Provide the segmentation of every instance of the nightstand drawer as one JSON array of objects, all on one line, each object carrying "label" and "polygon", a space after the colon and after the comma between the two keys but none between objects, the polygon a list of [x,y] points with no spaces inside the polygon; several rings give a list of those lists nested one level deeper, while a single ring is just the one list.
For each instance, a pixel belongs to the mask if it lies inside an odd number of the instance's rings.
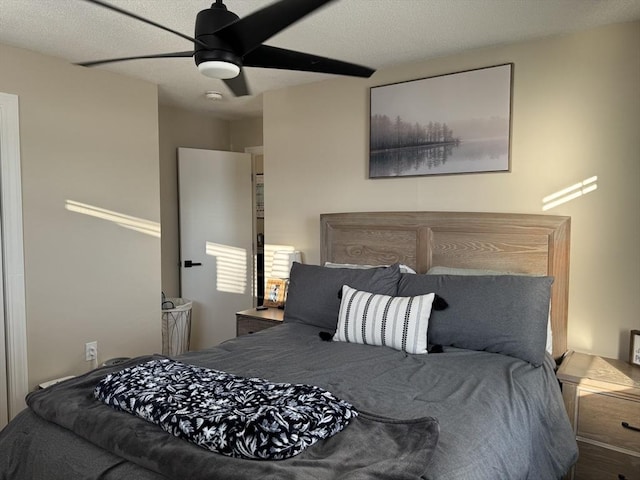
[{"label": "nightstand drawer", "polygon": [[631,427],[640,428],[640,402],[581,389],[579,400],[577,431],[578,436],[598,441],[606,444],[631,450],[640,454],[640,431],[623,427],[623,421]]},{"label": "nightstand drawer", "polygon": [[574,471],[574,480],[640,480],[640,457],[628,455],[606,448],[578,441],[580,455]]},{"label": "nightstand drawer", "polygon": [[267,320],[244,318],[242,318],[237,321],[237,334],[238,336],[247,334],[251,334],[274,326],[282,322],[275,322]]},{"label": "nightstand drawer", "polygon": [[236,313],[236,332],[237,336],[255,333],[268,328],[282,324],[284,314],[283,310],[272,308],[265,309],[261,308],[259,310],[255,308]]}]

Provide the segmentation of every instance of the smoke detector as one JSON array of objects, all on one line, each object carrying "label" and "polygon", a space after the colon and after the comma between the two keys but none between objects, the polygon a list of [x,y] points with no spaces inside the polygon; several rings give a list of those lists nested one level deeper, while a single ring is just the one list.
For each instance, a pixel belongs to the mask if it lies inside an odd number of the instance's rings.
[{"label": "smoke detector", "polygon": [[222,95],[220,92],[214,91],[209,91],[205,92],[205,97],[210,100],[215,101],[220,100],[222,99]]}]

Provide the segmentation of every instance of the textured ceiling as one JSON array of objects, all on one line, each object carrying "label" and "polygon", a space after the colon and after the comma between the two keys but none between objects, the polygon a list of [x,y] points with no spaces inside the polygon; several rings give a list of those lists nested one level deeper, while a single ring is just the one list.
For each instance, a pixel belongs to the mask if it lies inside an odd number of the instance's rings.
[{"label": "textured ceiling", "polygon": [[[265,43],[271,45],[338,59],[379,69],[455,53],[472,48],[503,44],[571,32],[607,24],[640,19],[640,0],[337,0],[294,24]],[[0,43],[20,47],[77,62],[114,57],[189,50],[193,45],[180,37],[80,0],[0,0]],[[150,81],[159,86],[159,100],[161,104],[178,106],[224,118],[260,115],[262,107],[261,92],[329,78],[329,75],[247,67],[245,71],[253,96],[234,98],[221,81],[201,76],[190,58],[132,61],[95,67]],[[209,6],[210,0],[109,0],[113,4],[192,36],[196,12]],[[274,0],[225,0],[227,7],[241,17],[269,4]],[[216,90],[223,94],[222,101],[212,102],[203,96],[206,90]]]}]

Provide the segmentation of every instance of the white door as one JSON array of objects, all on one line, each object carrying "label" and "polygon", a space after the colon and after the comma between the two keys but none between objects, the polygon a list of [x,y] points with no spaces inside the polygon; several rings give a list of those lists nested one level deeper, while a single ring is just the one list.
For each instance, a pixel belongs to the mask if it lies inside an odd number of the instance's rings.
[{"label": "white door", "polygon": [[17,96],[0,92],[0,206],[0,287],[0,355],[0,429],[26,406],[24,399],[28,391],[27,349],[26,328],[22,215],[22,199],[19,139],[19,112]]},{"label": "white door", "polygon": [[235,312],[252,307],[252,197],[251,154],[184,148],[178,148],[181,279],[181,296],[193,301],[190,350],[197,350],[215,345],[236,335]]}]

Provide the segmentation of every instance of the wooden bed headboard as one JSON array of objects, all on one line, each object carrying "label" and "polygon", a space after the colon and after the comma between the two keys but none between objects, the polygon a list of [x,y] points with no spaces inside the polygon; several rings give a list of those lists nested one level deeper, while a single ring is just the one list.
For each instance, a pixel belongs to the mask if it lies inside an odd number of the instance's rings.
[{"label": "wooden bed headboard", "polygon": [[568,289],[569,274],[570,217],[529,214],[447,212],[362,212],[358,213],[334,213],[321,215],[321,264],[327,262],[379,265],[383,264],[402,263],[423,274],[433,266],[484,269],[526,274],[553,276],[551,303],[551,325],[553,333],[553,356],[558,359],[567,349]]}]

